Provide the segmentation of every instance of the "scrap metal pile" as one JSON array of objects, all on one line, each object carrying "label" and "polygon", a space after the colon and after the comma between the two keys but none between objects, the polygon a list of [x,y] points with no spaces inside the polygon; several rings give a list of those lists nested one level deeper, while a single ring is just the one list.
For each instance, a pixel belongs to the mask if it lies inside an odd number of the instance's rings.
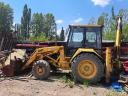
[{"label": "scrap metal pile", "polygon": [[0,32],[0,51],[5,51],[6,50],[11,51],[15,46],[17,42],[17,39],[15,33],[7,32]]},{"label": "scrap metal pile", "polygon": [[0,72],[2,72],[8,75],[8,76],[13,73],[10,73],[13,71],[10,71],[11,67],[10,69],[10,65],[6,65],[5,63],[8,57],[12,51],[12,50],[16,45],[17,41],[16,36],[14,33],[8,32],[0,32],[0,70],[3,70]]}]

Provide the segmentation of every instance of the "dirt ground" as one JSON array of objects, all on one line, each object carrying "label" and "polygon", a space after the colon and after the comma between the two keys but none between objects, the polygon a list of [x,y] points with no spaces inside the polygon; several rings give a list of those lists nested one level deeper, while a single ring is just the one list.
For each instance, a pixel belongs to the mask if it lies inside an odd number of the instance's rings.
[{"label": "dirt ground", "polygon": [[69,87],[69,83],[65,83],[64,80],[59,78],[55,76],[51,77],[50,79],[45,81],[37,80],[33,77],[30,78],[21,76],[19,77],[11,78],[7,78],[4,80],[3,81],[1,77],[0,80],[0,96],[128,96],[125,92],[117,92],[113,91],[108,88],[106,88],[101,85],[94,86],[80,85],[73,85],[73,88],[71,88]]},{"label": "dirt ground", "polygon": [[[28,76],[22,76],[11,78],[5,78],[7,79],[0,78],[0,96],[128,96],[125,92],[117,92],[113,91],[109,88],[104,87],[100,84],[91,86],[93,85],[88,86],[88,83],[83,85],[78,85],[72,84],[73,82],[64,83],[66,82],[65,78],[63,78],[64,74],[59,74],[59,79],[57,74],[57,76],[52,75],[49,79],[49,80],[44,81],[42,80],[36,80],[34,77],[28,78]],[[19,51],[18,49],[17,53],[13,53],[14,56],[23,57],[23,53],[22,55],[20,54],[25,52],[21,50]],[[7,64],[9,64],[8,60],[7,62]],[[72,86],[74,88],[69,88]],[[11,58],[13,57],[12,55]],[[7,59],[9,60],[11,59]]]}]

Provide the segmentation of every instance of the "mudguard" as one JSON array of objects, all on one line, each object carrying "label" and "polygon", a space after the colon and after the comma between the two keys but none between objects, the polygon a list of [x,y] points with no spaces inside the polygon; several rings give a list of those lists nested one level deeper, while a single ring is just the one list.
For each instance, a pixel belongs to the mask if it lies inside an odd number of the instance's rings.
[{"label": "mudguard", "polygon": [[72,57],[70,61],[71,63],[75,57],[82,53],[92,53],[98,56],[99,58],[104,59],[93,49],[89,48],[87,49],[83,48],[79,48]]}]

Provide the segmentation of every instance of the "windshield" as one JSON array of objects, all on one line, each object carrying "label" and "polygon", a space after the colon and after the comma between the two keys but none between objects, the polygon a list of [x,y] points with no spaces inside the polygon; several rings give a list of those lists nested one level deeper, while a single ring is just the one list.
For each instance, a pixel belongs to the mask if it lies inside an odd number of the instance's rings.
[{"label": "windshield", "polygon": [[84,28],[73,28],[69,38],[70,44],[69,42],[69,46],[82,47],[82,45],[84,38]]}]

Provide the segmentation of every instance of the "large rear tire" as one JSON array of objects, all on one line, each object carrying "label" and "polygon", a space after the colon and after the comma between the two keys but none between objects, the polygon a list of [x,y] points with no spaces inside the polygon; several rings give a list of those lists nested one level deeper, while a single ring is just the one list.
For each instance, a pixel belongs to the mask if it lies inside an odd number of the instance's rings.
[{"label": "large rear tire", "polygon": [[89,53],[83,53],[81,54],[74,59],[71,66],[72,71],[75,81],[81,82],[82,83],[86,80],[90,81],[89,82],[94,84],[98,82],[101,78],[102,76],[103,78],[104,70],[104,66],[102,62],[96,55]]},{"label": "large rear tire", "polygon": [[36,61],[33,66],[32,68],[32,72],[35,78],[36,77],[38,79],[42,79],[43,80],[48,79],[48,78],[50,75],[50,66],[48,62],[44,60],[38,60],[40,61]]}]

